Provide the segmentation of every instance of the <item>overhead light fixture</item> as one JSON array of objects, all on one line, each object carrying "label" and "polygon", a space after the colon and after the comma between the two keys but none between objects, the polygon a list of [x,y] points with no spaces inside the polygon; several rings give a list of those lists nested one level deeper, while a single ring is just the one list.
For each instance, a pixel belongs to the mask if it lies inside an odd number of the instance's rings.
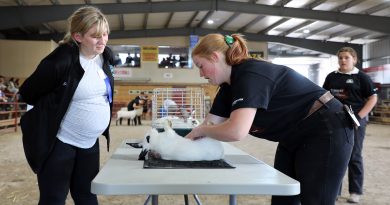
[{"label": "overhead light fixture", "polygon": [[310,31],[309,29],[305,29],[304,31],[303,29],[303,33],[307,34],[311,32]]},{"label": "overhead light fixture", "polygon": [[208,24],[213,24],[214,22],[214,21],[210,19],[210,20],[207,21]]}]

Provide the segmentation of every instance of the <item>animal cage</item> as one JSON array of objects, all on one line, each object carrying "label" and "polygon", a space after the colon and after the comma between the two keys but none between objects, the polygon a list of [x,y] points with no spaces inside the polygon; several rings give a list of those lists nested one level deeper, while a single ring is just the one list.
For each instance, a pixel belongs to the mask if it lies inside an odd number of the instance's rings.
[{"label": "animal cage", "polygon": [[192,128],[203,121],[205,117],[205,107],[204,92],[203,88],[156,88],[153,90],[152,103],[152,127],[157,128],[163,128],[163,124],[166,119],[171,120],[173,128],[186,128],[184,129]]}]

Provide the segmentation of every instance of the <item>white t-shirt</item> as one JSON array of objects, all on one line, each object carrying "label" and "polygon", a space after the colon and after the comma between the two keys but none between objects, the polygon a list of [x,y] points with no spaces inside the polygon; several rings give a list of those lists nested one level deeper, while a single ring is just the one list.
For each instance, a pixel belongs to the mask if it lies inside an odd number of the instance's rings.
[{"label": "white t-shirt", "polygon": [[106,77],[102,69],[102,57],[99,55],[92,59],[87,59],[80,55],[80,62],[85,72],[75,92],[67,112],[62,121],[57,137],[63,142],[81,148],[90,148],[95,144],[98,137],[102,134],[109,124],[110,118],[110,108],[107,96],[107,89],[104,80]]}]

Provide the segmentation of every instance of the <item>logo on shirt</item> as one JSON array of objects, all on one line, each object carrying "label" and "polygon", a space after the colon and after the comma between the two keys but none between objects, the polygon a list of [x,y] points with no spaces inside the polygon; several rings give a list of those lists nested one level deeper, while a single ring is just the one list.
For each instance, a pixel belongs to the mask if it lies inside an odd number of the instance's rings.
[{"label": "logo on shirt", "polygon": [[353,79],[347,79],[346,82],[348,84],[353,84],[354,83]]},{"label": "logo on shirt", "polygon": [[232,106],[234,106],[239,102],[245,100],[243,98],[239,98],[239,99],[233,101]]}]

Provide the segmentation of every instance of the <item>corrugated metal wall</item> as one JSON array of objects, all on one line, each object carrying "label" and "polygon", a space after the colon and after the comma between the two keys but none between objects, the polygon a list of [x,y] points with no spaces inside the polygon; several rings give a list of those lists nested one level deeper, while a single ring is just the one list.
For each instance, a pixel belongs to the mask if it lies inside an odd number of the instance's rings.
[{"label": "corrugated metal wall", "polygon": [[363,46],[363,68],[364,68],[383,65],[388,64],[390,64],[390,38],[389,38],[381,40]]}]

